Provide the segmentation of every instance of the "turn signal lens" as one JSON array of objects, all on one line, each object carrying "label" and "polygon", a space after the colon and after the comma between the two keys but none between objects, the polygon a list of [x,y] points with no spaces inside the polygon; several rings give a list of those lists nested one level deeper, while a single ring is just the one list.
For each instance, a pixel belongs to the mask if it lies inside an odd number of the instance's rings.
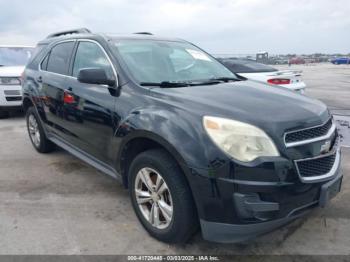
[{"label": "turn signal lens", "polygon": [[270,79],[266,81],[270,84],[277,85],[281,85],[290,84],[291,82],[291,80],[289,79],[284,79],[277,78],[273,79]]}]

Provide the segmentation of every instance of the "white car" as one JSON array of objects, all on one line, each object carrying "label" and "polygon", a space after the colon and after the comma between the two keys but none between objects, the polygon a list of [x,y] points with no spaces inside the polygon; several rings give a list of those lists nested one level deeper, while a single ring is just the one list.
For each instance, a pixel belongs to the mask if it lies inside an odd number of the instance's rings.
[{"label": "white car", "polygon": [[301,77],[303,72],[299,70],[282,70],[280,71],[270,66],[264,64],[258,63],[252,60],[247,59],[225,58],[219,58],[218,60],[223,64],[231,71],[239,75],[248,79],[258,81],[267,84],[275,85],[287,88],[294,91],[304,94],[306,86]]},{"label": "white car", "polygon": [[34,49],[33,47],[25,46],[16,46],[10,45],[6,46],[0,45],[0,118],[4,118],[9,115],[9,111],[14,110],[19,110],[22,106],[21,75],[27,62],[31,56]]}]

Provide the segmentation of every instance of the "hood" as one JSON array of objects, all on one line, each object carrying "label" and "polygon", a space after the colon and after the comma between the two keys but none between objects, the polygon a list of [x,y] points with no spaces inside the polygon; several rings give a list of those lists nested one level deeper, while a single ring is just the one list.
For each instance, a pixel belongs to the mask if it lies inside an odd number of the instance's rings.
[{"label": "hood", "polygon": [[7,77],[20,77],[23,72],[25,68],[25,66],[0,66],[0,76]]},{"label": "hood", "polygon": [[313,99],[307,97],[288,90],[282,87],[273,87],[248,80],[246,81],[232,82],[215,85],[187,87],[181,88],[155,88],[151,89],[151,95],[159,97],[176,107],[180,107],[188,112],[193,114],[215,116],[232,119],[252,124],[261,128],[268,133],[276,135],[283,136],[285,131],[293,129],[299,129],[322,124],[329,118],[329,113],[325,104],[317,100]]}]

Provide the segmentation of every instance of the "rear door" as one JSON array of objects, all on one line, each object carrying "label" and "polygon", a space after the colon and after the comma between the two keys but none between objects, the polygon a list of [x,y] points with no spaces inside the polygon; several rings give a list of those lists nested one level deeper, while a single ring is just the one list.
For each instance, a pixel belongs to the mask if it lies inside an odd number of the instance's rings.
[{"label": "rear door", "polygon": [[42,99],[44,106],[44,110],[46,118],[46,122],[50,129],[50,132],[58,135],[67,140],[71,138],[71,135],[68,130],[65,111],[64,108],[64,95],[67,88],[67,76],[69,71],[71,59],[76,40],[70,40],[61,42],[52,47],[52,48],[39,65],[40,73],[37,78],[37,82],[41,83],[42,87]]},{"label": "rear door", "polygon": [[67,80],[66,85],[73,99],[65,101],[65,107],[70,109],[65,111],[69,112],[66,118],[69,123],[69,131],[76,139],[74,145],[107,164],[113,162],[109,157],[108,151],[113,137],[113,114],[115,106],[115,96],[112,95],[113,91],[113,87],[109,87],[104,85],[88,84],[79,82],[77,78],[80,70],[86,68],[103,68],[109,78],[117,79],[116,72],[104,48],[98,42],[91,40],[78,40],[74,58],[72,63],[71,76]]}]

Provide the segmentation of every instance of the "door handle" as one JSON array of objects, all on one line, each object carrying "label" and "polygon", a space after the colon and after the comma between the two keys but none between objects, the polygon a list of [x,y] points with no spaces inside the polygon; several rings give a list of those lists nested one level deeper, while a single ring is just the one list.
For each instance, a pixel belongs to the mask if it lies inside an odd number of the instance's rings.
[{"label": "door handle", "polygon": [[64,94],[68,94],[73,95],[73,90],[70,86],[69,88],[63,90]]},{"label": "door handle", "polygon": [[40,76],[36,78],[36,80],[38,83],[42,83],[42,76]]}]

